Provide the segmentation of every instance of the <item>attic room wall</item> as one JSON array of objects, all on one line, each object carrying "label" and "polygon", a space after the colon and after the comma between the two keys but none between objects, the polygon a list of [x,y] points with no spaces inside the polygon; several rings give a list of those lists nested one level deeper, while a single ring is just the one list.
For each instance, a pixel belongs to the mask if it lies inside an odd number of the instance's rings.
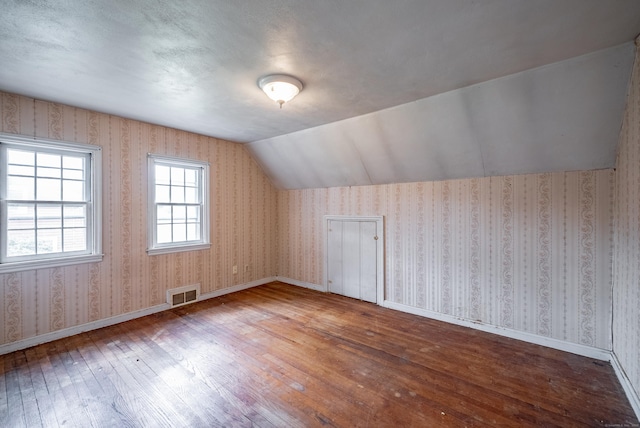
[{"label": "attic room wall", "polygon": [[615,206],[616,224],[614,236],[615,248],[613,268],[614,291],[613,298],[613,350],[636,391],[636,396],[640,398],[640,63],[637,52],[618,148],[616,179],[616,202]]},{"label": "attic room wall", "polygon": [[[0,92],[1,132],[87,143],[101,146],[103,150],[103,246],[104,258],[102,262],[0,275],[0,345],[74,326],[154,306],[165,302],[167,289],[199,282],[204,293],[275,276],[276,256],[272,249],[276,247],[276,191],[242,145],[159,126],[71,107]],[[212,245],[211,250],[152,256],[146,255],[146,156],[147,152],[208,160],[211,165],[211,233]],[[250,265],[249,273],[231,274],[234,263],[239,266]]]},{"label": "attic room wall", "polygon": [[279,248],[278,276],[317,285],[323,285],[323,215],[385,215],[385,298],[397,303],[556,339],[610,350],[611,267],[614,175],[612,169],[548,174],[508,176],[436,182],[281,191],[278,196]]}]

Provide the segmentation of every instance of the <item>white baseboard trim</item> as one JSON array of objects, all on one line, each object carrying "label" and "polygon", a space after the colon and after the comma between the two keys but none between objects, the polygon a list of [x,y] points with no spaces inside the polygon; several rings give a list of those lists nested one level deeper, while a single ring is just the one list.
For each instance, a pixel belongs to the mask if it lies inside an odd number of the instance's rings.
[{"label": "white baseboard trim", "polygon": [[289,284],[322,292],[327,292],[324,286],[312,283],[297,280],[284,277],[277,276],[275,280]]},{"label": "white baseboard trim", "polygon": [[[5,344],[0,345],[0,355],[2,355],[41,344],[53,341],[85,332],[117,324],[156,313],[167,310],[172,308],[168,303],[162,304],[139,310],[71,327]],[[268,283],[276,280],[275,276],[218,290],[200,295],[199,301],[221,296]]]},{"label": "white baseboard trim", "polygon": [[170,305],[166,303],[158,305],[124,314],[123,314],[102,319],[71,327],[9,343],[0,346],[0,355],[9,353],[45,343],[68,337],[88,331],[94,330],[149,315],[169,309]]},{"label": "white baseboard trim", "polygon": [[269,277],[258,280],[249,282],[248,283],[240,284],[203,294],[200,295],[199,301],[205,300],[217,297],[235,292],[240,291],[269,283],[275,281],[276,281],[276,277]]},{"label": "white baseboard trim", "polygon": [[[400,311],[474,329],[507,337],[572,353],[594,359],[605,361],[611,361],[611,351],[579,344],[573,343],[529,333],[478,322],[472,321],[441,313],[397,303],[386,300],[380,306]],[[284,277],[277,276],[276,280],[289,284],[298,286],[322,292],[328,291],[322,285],[296,280]]]},{"label": "white baseboard trim", "polygon": [[611,361],[611,352],[608,350],[577,344],[520,331],[468,320],[449,315],[414,307],[385,300],[381,306],[445,322],[507,337],[568,352],[587,357],[604,361]]},{"label": "white baseboard trim", "polygon": [[[449,315],[396,303],[385,300],[381,306],[400,311],[478,330],[535,344],[603,361],[610,362],[618,379],[622,386],[639,420],[640,418],[640,398],[634,388],[614,353],[608,350],[583,345],[560,340],[483,323],[475,322]],[[232,291],[237,291],[277,280],[281,282],[321,292],[327,292],[324,286],[279,276],[250,283],[202,295],[201,299],[218,296]]]},{"label": "white baseboard trim", "polygon": [[[449,315],[414,307],[385,300],[381,306],[392,309],[499,335],[568,352],[587,357],[610,362],[619,381],[636,415],[640,420],[640,396],[635,389],[615,354],[611,351],[563,341],[483,323],[475,322]],[[9,343],[0,346],[0,355],[6,354],[89,331],[117,324],[163,311],[171,309],[170,305],[165,303],[159,305],[83,324]],[[200,295],[199,301],[205,300],[277,281],[322,292],[326,292],[323,286],[315,284],[277,276],[262,279],[214,291]]]},{"label": "white baseboard trim", "polygon": [[483,323],[475,322],[449,315],[414,307],[385,300],[382,306],[392,309],[445,322],[507,337],[587,357],[608,362],[610,363],[638,419],[640,420],[640,394],[634,387],[614,352],[607,350],[564,341]]},{"label": "white baseboard trim", "polygon": [[637,417],[640,421],[640,397],[639,393],[635,389],[633,385],[627,375],[624,369],[620,363],[615,353],[612,351],[610,361],[613,368],[620,383],[623,388],[630,403]]}]

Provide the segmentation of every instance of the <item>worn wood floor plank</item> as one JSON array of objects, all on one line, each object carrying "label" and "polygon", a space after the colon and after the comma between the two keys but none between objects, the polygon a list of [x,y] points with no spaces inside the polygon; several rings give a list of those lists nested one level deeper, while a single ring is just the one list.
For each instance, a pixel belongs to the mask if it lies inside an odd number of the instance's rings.
[{"label": "worn wood floor plank", "polygon": [[[265,417],[260,409],[255,407],[254,400],[251,405],[246,405],[244,401],[233,395],[223,386],[229,383],[234,383],[244,384],[239,378],[231,378],[229,374],[239,372],[238,367],[230,367],[234,361],[219,344],[213,339],[204,343],[191,340],[177,342],[168,337],[158,334],[151,337],[147,336],[140,337],[149,348],[163,350],[164,352],[154,351],[154,355],[160,355],[153,362],[155,370],[163,371],[168,364],[179,361],[178,365],[173,365],[176,379],[182,383],[182,387],[191,394],[194,390],[201,396],[203,400],[194,400],[194,403],[206,401],[216,406],[205,406],[204,409],[210,411],[214,408],[232,408],[240,415],[246,416],[247,420],[264,427],[277,426],[285,426],[284,421],[276,417],[273,424],[269,418]],[[213,336],[212,330],[203,331],[195,328],[193,333],[200,337]],[[157,329],[156,325],[149,321],[145,326],[150,329]],[[195,405],[193,411],[202,410],[203,406]]]},{"label": "worn wood floor plank", "polygon": [[46,419],[51,419],[51,425],[55,426],[54,421],[58,424],[72,427],[76,425],[72,423],[73,414],[69,409],[60,384],[58,370],[54,368],[49,356],[51,348],[55,348],[56,343],[49,343],[26,350],[28,356],[33,355],[29,363],[32,368],[39,367],[45,382],[45,390],[41,391],[42,395],[47,395],[51,401],[55,418],[52,414]]},{"label": "worn wood floor plank", "polygon": [[26,426],[26,416],[23,404],[23,400],[21,394],[19,367],[19,363],[16,361],[21,351],[5,356],[4,361],[5,370],[4,375],[6,384],[7,396],[7,403],[6,426],[10,426],[14,423],[18,426]]},{"label": "worn wood floor plank", "polygon": [[[188,421],[188,426],[205,426],[212,421],[221,425],[229,425],[244,426],[248,425],[248,420],[239,412],[227,404],[223,398],[217,395],[199,379],[195,377],[194,365],[189,362],[191,358],[196,358],[198,354],[197,350],[190,350],[180,356],[180,361],[187,364],[187,369],[175,364],[178,359],[177,353],[172,354],[171,359],[165,359],[165,364],[158,364],[166,353],[162,348],[145,346],[142,337],[152,334],[154,326],[146,326],[141,324],[140,328],[134,330],[128,329],[122,333],[130,338],[126,343],[136,355],[136,360],[140,363],[136,366],[141,372],[141,383],[150,378],[151,382],[146,382],[149,388],[156,390],[156,396],[162,398],[166,407],[172,402],[181,415],[187,416],[192,415],[192,420]],[[184,401],[184,397],[189,397],[190,405]],[[167,371],[167,364],[172,369]],[[207,406],[200,405],[208,402]],[[146,358],[150,354],[153,358]],[[164,400],[165,396],[169,400]]]},{"label": "worn wood floor plank", "polygon": [[[108,378],[100,377],[104,372],[100,368],[95,372],[93,368],[94,359],[86,358],[87,354],[95,356],[96,346],[89,335],[78,335],[65,342],[69,366],[68,371],[73,374],[81,388],[82,394],[86,394],[87,398],[83,398],[84,405],[91,414],[92,426],[128,426],[133,418],[133,412],[123,414],[121,407],[115,412],[113,402],[121,402],[118,392],[113,392],[113,385]],[[112,394],[116,395],[114,400]]]},{"label": "worn wood floor plank", "polygon": [[0,426],[6,426],[8,418],[9,411],[8,402],[8,396],[9,392],[7,388],[6,374],[9,368],[5,367],[6,361],[0,357]]},{"label": "worn wood floor plank", "polygon": [[18,353],[16,362],[20,388],[20,394],[22,399],[26,425],[30,427],[39,427],[43,426],[36,397],[36,390],[32,380],[31,374],[24,350]]},{"label": "worn wood floor plank", "polygon": [[[240,326],[235,323],[229,324],[212,322],[204,323],[198,321],[204,317],[199,315],[190,317],[185,314],[181,315],[190,318],[192,327],[199,334],[215,337],[221,346],[213,349],[212,355],[209,359],[210,363],[204,366],[209,369],[213,368],[211,360],[221,359],[222,366],[207,374],[207,380],[214,382],[222,376],[227,377],[221,388],[226,390],[239,400],[254,403],[255,412],[277,426],[305,426],[296,416],[304,418],[305,413],[300,413],[300,409],[283,408],[268,398],[276,390],[287,391],[288,387],[277,374],[277,370],[265,363],[261,358],[260,353],[253,344],[254,340],[246,340],[251,337],[246,335],[252,330],[248,325]],[[249,314],[241,305],[234,308],[245,315]]]},{"label": "worn wood floor plank", "polygon": [[278,283],[273,283],[27,349],[0,357],[0,426],[45,426],[192,427],[196,426],[265,427],[402,427],[585,426],[633,426],[638,423],[610,364],[547,348],[382,308],[368,303]]},{"label": "worn wood floor plank", "polygon": [[129,338],[123,330],[127,326],[117,325],[111,327],[111,332],[115,334],[115,339],[107,331],[98,331],[90,336],[105,360],[109,362],[110,368],[108,375],[117,392],[116,398],[118,406],[128,408],[123,414],[127,414],[132,418],[130,422],[132,426],[157,426],[162,427],[187,426],[195,420],[190,413],[182,415],[179,411],[180,407],[178,403],[169,404],[170,398],[163,396],[151,379],[146,378],[139,367],[141,365],[138,357],[129,346]]},{"label": "worn wood floor plank", "polygon": [[59,425],[58,419],[56,413],[55,404],[52,398],[52,394],[49,393],[47,385],[39,360],[36,355],[34,348],[25,350],[25,355],[33,387],[38,410],[38,414],[44,427],[54,427]]}]

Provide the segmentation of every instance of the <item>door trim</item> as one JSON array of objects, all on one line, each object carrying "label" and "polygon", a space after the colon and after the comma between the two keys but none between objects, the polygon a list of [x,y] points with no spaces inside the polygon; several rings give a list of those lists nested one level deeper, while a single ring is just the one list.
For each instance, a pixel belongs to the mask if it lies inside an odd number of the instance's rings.
[{"label": "door trim", "polygon": [[356,216],[334,215],[325,215],[323,218],[323,247],[324,245],[323,279],[322,283],[324,292],[329,292],[328,281],[328,241],[329,221],[353,221],[370,222],[372,221],[376,223],[376,234],[379,238],[376,242],[376,305],[383,305],[384,301],[384,235],[384,216]]}]

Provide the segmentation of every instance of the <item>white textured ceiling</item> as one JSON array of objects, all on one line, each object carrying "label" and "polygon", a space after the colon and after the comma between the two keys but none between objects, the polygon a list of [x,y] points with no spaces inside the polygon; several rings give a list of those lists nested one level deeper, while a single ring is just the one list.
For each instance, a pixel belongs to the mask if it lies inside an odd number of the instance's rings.
[{"label": "white textured ceiling", "polygon": [[430,97],[398,106],[334,123],[250,143],[248,147],[278,188],[287,189],[413,182],[502,175],[609,168],[614,166],[618,139],[635,49],[632,42],[612,48]]},{"label": "white textured ceiling", "polygon": [[[339,1],[114,0],[0,1],[0,89],[245,143],[280,188],[292,188],[396,182],[612,166],[634,51],[631,42],[640,31],[640,0],[361,0]],[[255,85],[259,76],[276,72],[292,73],[306,84],[302,94],[279,110]]]}]

